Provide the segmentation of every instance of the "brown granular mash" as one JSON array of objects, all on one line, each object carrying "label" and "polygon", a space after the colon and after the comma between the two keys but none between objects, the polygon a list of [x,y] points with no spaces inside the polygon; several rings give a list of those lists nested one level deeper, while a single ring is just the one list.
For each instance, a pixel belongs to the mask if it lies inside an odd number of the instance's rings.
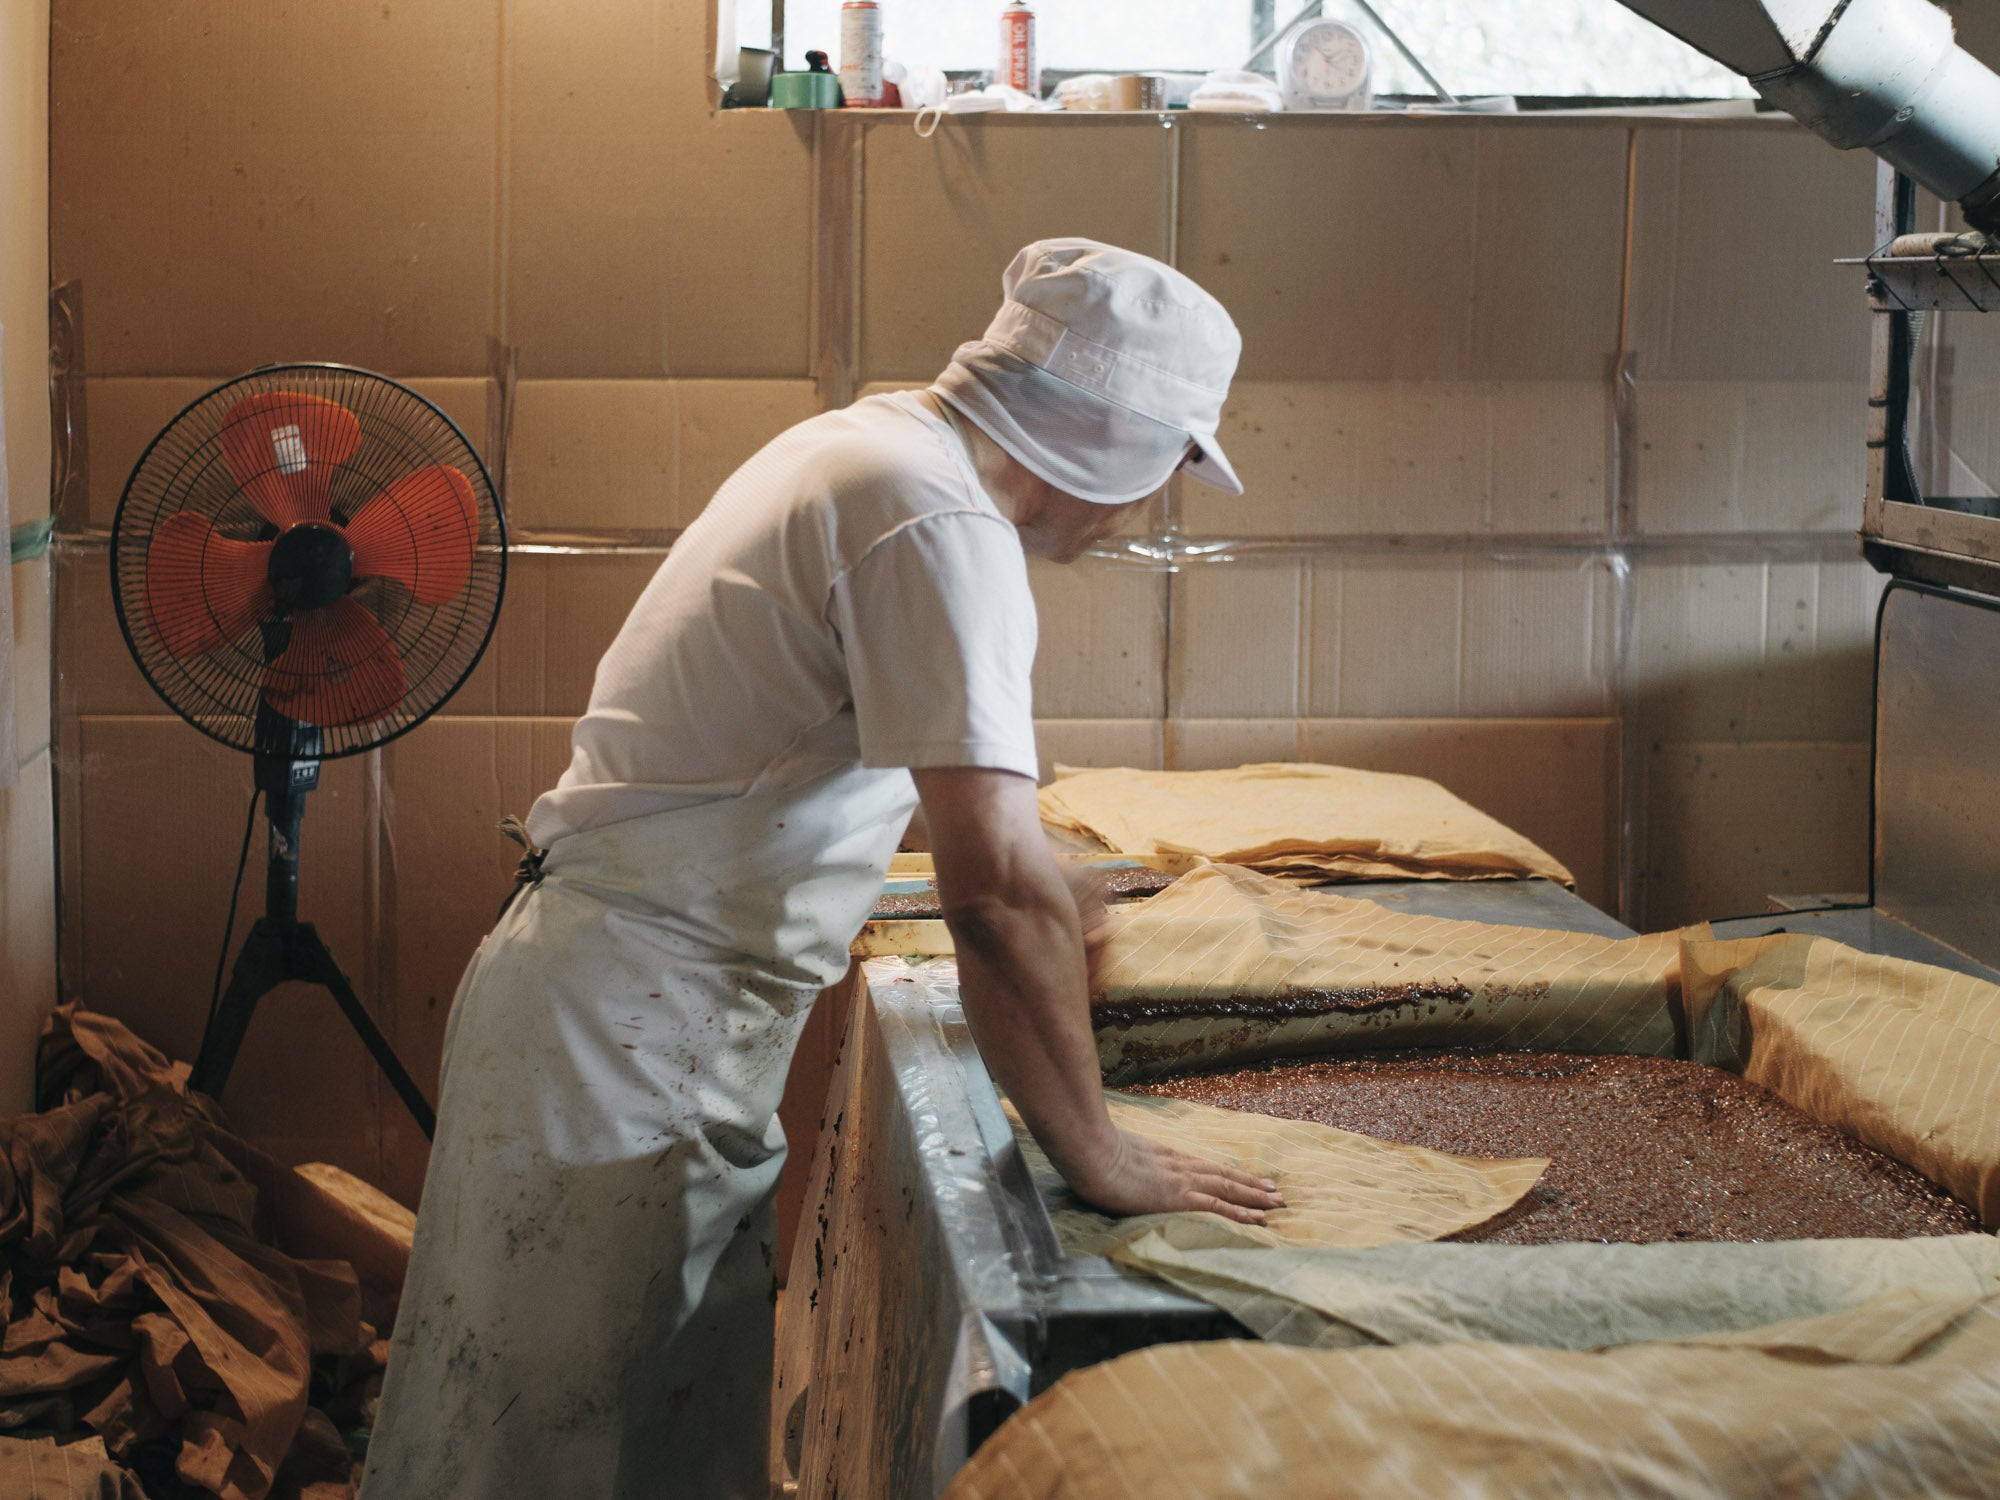
[{"label": "brown granular mash", "polygon": [[1305,1121],[1465,1156],[1550,1158],[1550,1167],[1532,1191],[1506,1212],[1452,1238],[1495,1243],[1717,1241],[1930,1236],[1980,1231],[1978,1216],[1907,1166],[1806,1115],[1769,1091],[1721,1069],[1669,1059],[1542,1053],[1397,1052],[1273,1065],[1164,1080],[1130,1090]]},{"label": "brown granular mash", "polygon": [[1155,894],[1172,884],[1177,877],[1149,867],[1138,866],[1134,867],[1115,867],[1102,870],[1108,894],[1114,897],[1141,897]]},{"label": "brown granular mash", "polygon": [[[1119,867],[1102,870],[1108,899],[1113,901],[1139,899],[1159,893],[1178,877],[1147,867]],[[904,920],[941,918],[942,914],[938,891],[933,883],[923,892],[886,893],[879,896],[870,916],[872,920],[893,919]]]},{"label": "brown granular mash", "polygon": [[871,914],[871,919],[936,919],[942,916],[939,895],[933,886],[926,891],[910,893],[886,893],[879,895]]}]

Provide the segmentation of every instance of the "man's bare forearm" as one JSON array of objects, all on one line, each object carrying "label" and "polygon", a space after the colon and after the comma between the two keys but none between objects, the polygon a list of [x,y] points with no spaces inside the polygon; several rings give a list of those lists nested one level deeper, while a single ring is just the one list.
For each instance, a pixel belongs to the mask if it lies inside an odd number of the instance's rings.
[{"label": "man's bare forearm", "polygon": [[1206,1160],[1115,1128],[1106,1109],[1088,1008],[1088,960],[1078,906],[1042,834],[1033,783],[1011,773],[964,767],[915,771],[931,831],[941,904],[957,948],[961,1002],[986,1065],[1065,1178],[1085,1199],[1111,1213],[1202,1210],[1254,1223],[1283,1202],[1273,1183],[1232,1166]]},{"label": "man's bare forearm", "polygon": [[943,912],[958,953],[961,998],[969,1025],[989,1069],[1065,1177],[1080,1189],[1109,1169],[1117,1137],[1106,1110],[1087,1008],[1087,963],[1077,906],[1042,834],[1032,783],[1005,773],[951,770],[919,772]]},{"label": "man's bare forearm", "polygon": [[989,1068],[1062,1174],[1082,1190],[1110,1167],[1117,1143],[1103,1100],[1097,1055],[1085,1005],[1087,981],[1083,940],[1074,902],[1050,861],[1048,879],[1029,882],[1010,897],[990,891],[960,907],[946,900],[945,913],[958,953],[961,1001],[975,1040]]}]

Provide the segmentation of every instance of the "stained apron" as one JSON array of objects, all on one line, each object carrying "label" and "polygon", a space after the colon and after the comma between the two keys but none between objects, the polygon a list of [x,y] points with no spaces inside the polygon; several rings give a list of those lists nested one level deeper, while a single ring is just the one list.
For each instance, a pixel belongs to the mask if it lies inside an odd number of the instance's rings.
[{"label": "stained apron", "polygon": [[786,1149],[775,1111],[813,995],[840,976],[916,798],[908,773],[850,768],[787,794],[763,793],[645,817],[559,839],[468,966],[448,1020],[439,1119],[362,1492],[363,1500],[623,1500],[627,1497],[766,1497],[776,1184]]}]

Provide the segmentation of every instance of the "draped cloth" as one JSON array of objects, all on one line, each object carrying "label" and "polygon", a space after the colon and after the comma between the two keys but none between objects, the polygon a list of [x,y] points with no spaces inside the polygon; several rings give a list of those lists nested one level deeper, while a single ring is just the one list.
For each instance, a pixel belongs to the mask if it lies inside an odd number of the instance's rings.
[{"label": "draped cloth", "polygon": [[112,1458],[157,1486],[173,1481],[224,1500],[257,1500],[274,1493],[326,1500],[351,1493],[352,1460],[324,1403],[337,1409],[382,1353],[361,1313],[361,1286],[345,1261],[297,1257],[282,1248],[259,1184],[271,1183],[276,1196],[310,1200],[324,1191],[229,1133],[215,1105],[187,1090],[187,1071],[109,1018],[70,1004],[53,1014],[41,1041],[36,1112],[0,1122],[0,1429],[80,1439],[94,1433]]}]

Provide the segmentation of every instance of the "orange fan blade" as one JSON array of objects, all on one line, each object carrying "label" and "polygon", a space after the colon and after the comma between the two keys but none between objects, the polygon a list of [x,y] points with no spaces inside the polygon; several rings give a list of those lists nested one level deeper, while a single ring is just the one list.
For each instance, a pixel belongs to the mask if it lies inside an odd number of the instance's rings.
[{"label": "orange fan blade", "polygon": [[215,532],[205,516],[183,511],[168,518],[157,530],[148,548],[145,587],[145,609],[148,623],[170,656],[181,659],[207,653],[237,638],[271,608],[273,601],[267,573],[272,543],[236,540]]},{"label": "orange fan blade", "polygon": [[391,640],[369,611],[350,598],[343,598],[324,608],[301,612],[293,618],[291,640],[284,652],[263,671],[262,692],[272,707],[295,720],[324,727],[368,723],[385,717],[401,703],[407,689],[404,670]]},{"label": "orange fan blade", "polygon": [[347,408],[333,401],[296,392],[267,392],[236,402],[224,416],[220,436],[226,462],[233,479],[257,510],[281,530],[300,521],[328,519],[330,486],[336,469],[358,448],[361,436],[358,420]]},{"label": "orange fan blade", "polygon": [[419,603],[435,606],[452,598],[464,587],[470,574],[477,531],[476,505],[470,480],[458,468],[439,465],[408,474],[367,501],[344,528],[353,551],[355,576],[387,576],[408,586]]}]

